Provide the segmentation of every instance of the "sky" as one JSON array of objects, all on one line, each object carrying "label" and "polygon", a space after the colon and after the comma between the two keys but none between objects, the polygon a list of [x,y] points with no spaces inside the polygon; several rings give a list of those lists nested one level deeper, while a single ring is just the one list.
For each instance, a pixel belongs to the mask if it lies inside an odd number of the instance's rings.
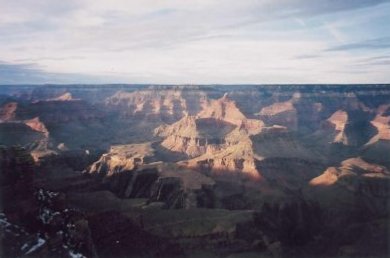
[{"label": "sky", "polygon": [[242,84],[321,83],[390,83],[390,0],[188,0],[0,0],[0,84],[83,83],[131,83],[180,84]]}]

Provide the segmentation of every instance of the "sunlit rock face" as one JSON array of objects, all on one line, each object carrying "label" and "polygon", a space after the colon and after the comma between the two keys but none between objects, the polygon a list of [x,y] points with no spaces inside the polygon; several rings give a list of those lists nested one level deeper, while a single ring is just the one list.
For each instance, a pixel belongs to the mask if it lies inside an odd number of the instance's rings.
[{"label": "sunlit rock face", "polygon": [[165,148],[174,152],[179,152],[184,153],[190,157],[193,157],[201,155],[205,153],[209,145],[221,144],[225,142],[225,137],[235,126],[225,121],[212,118],[200,118],[193,116],[186,116],[177,122],[168,126],[161,126],[155,129],[155,134],[161,137],[165,137],[161,144]]},{"label": "sunlit rock face", "polygon": [[221,98],[214,100],[210,100],[204,103],[201,111],[196,115],[200,118],[210,118],[227,122],[245,129],[251,134],[255,134],[260,132],[263,126],[263,122],[260,120],[252,119],[248,119],[241,111],[237,106],[234,100],[233,101],[226,92]]},{"label": "sunlit rock face", "polygon": [[298,121],[297,118],[297,112],[295,107],[294,106],[292,101],[287,101],[285,102],[277,102],[269,106],[262,108],[258,115],[271,125],[278,125],[285,126],[290,129],[293,130],[297,130]]},{"label": "sunlit rock face", "polygon": [[123,116],[133,116],[139,118],[154,119],[158,119],[164,122],[171,122],[176,121],[186,115],[193,115],[199,112],[202,102],[206,101],[207,96],[204,92],[200,91],[168,90],[163,90],[152,89],[148,90],[144,90],[132,92],[119,91],[105,100],[105,104],[109,107],[119,111]]},{"label": "sunlit rock face", "polygon": [[88,168],[87,173],[95,173],[102,174],[106,176],[111,176],[117,173],[125,171],[130,171],[134,169],[138,166],[144,164],[145,158],[152,156],[154,151],[149,142],[144,144],[138,144],[122,145],[112,146],[108,153],[102,155],[99,160],[95,162]]},{"label": "sunlit rock face", "polygon": [[222,144],[213,144],[208,146],[205,153],[193,159],[181,162],[182,165],[206,171],[220,171],[220,173],[228,172],[242,172],[257,178],[261,176],[256,169],[255,159],[252,147],[252,142],[246,130],[237,128],[227,134]]},{"label": "sunlit rock face", "polygon": [[259,133],[263,130],[264,124],[261,120],[249,119],[239,110],[234,101],[229,98],[227,93],[220,98],[215,100],[209,100],[203,103],[202,110],[194,116],[186,116],[179,121],[169,126],[161,126],[155,129],[156,136],[165,137],[161,144],[165,148],[175,152],[185,153],[188,157],[193,158],[187,162],[182,162],[181,165],[202,170],[243,172],[259,178],[259,174],[255,165],[255,161],[252,149],[252,142],[248,136]]},{"label": "sunlit rock face", "polygon": [[65,93],[59,96],[54,98],[48,99],[50,101],[71,101],[75,99],[73,98],[71,93],[67,92],[65,92]]},{"label": "sunlit rock face", "polygon": [[39,119],[39,117],[38,117],[28,120],[26,120],[23,122],[33,130],[44,134],[47,138],[49,135],[49,133],[46,127]]},{"label": "sunlit rock face", "polygon": [[330,143],[339,143],[343,145],[351,145],[351,140],[347,134],[346,131],[347,124],[350,124],[348,112],[342,110],[338,110],[332,114],[329,118],[322,122],[321,128],[314,134],[323,137],[324,141],[328,141]]},{"label": "sunlit rock face", "polygon": [[[314,194],[313,196],[321,201],[325,202],[332,198],[339,198],[339,201],[345,205],[344,210],[352,209],[359,195],[364,196],[364,198],[369,199],[373,202],[372,211],[379,209],[378,213],[384,211],[380,209],[386,209],[387,208],[382,206],[387,204],[383,200],[388,198],[390,194],[390,189],[389,185],[390,181],[390,171],[385,167],[374,163],[370,163],[359,157],[355,158],[350,158],[341,162],[340,166],[327,168],[321,175],[309,181],[310,189]],[[323,190],[327,188],[333,189],[334,193],[332,194]]]},{"label": "sunlit rock face", "polygon": [[199,117],[206,118],[212,118],[229,122],[233,124],[238,125],[246,118],[244,114],[238,109],[234,101],[231,100],[225,92],[223,97],[219,99],[214,100],[210,100],[203,105],[202,110],[198,115]]},{"label": "sunlit rock face", "polygon": [[373,136],[367,144],[368,145],[373,144],[379,141],[380,140],[390,140],[390,104],[386,105],[381,105],[378,109],[375,118],[371,121],[370,122],[376,129],[377,130],[377,134]]},{"label": "sunlit rock face", "polygon": [[363,151],[362,156],[369,160],[389,167],[390,161],[387,157],[387,153],[389,153],[390,149],[390,104],[385,104],[380,106],[377,110],[374,118],[370,121],[371,125],[375,128],[376,132],[363,147]]},{"label": "sunlit rock face", "polygon": [[373,116],[373,111],[362,110],[359,106],[358,109],[338,109],[327,118],[321,121],[319,129],[305,137],[316,144],[311,144],[316,150],[321,150],[329,161],[336,163],[353,156],[362,155],[366,144],[376,133],[376,129],[370,122]]},{"label": "sunlit rock face", "polygon": [[165,148],[174,152],[179,152],[187,154],[189,156],[197,156],[204,152],[207,144],[205,137],[201,135],[196,122],[196,118],[192,116],[185,116],[180,120],[170,126],[160,127],[155,130],[156,135],[166,137],[161,144]]}]

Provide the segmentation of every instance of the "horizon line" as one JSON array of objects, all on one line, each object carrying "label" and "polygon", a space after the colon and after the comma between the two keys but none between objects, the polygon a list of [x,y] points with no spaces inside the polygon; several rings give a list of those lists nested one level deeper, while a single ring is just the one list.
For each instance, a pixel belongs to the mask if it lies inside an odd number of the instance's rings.
[{"label": "horizon line", "polygon": [[385,83],[227,83],[202,83],[198,84],[194,83],[141,83],[29,83],[1,84],[0,82],[0,87],[9,86],[103,86],[107,85],[112,86],[311,86],[315,85],[322,86],[375,86],[390,86],[390,82]]}]

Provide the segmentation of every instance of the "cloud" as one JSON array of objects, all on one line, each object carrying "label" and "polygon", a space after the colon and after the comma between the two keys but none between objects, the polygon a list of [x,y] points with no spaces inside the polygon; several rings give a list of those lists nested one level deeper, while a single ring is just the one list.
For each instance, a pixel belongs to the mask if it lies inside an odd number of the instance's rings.
[{"label": "cloud", "polygon": [[353,50],[370,49],[368,50],[377,49],[385,49],[390,48],[390,37],[380,37],[382,38],[378,38],[351,43],[346,44],[342,44],[337,46],[326,49],[326,51],[338,51]]},{"label": "cloud", "polygon": [[317,54],[301,54],[303,55],[298,55],[292,58],[295,59],[315,59],[321,56]]},{"label": "cloud", "polygon": [[[380,37],[381,33],[371,29],[374,25],[368,17],[381,11],[377,17],[385,16],[383,9],[390,9],[389,1],[377,0],[314,1],[310,0],[250,0],[246,1],[226,0],[203,0],[193,1],[171,0],[160,1],[152,0],[135,1],[127,0],[68,0],[63,2],[44,0],[31,1],[27,0],[10,1],[0,0],[4,15],[0,16],[0,58],[12,67],[7,77],[3,72],[0,81],[34,81],[38,83],[50,81],[80,81],[99,82],[112,80],[124,82],[190,83],[241,83],[317,81],[327,79],[327,67],[336,66],[342,75],[352,73],[349,67],[358,58],[371,57],[371,49],[385,49],[385,42],[355,42],[357,40],[369,37],[353,24],[364,19],[363,25],[369,27],[370,38]],[[360,49],[367,51],[356,56],[343,53],[347,50]],[[375,78],[378,74],[372,73],[366,80]],[[348,30],[343,24],[348,21]],[[390,37],[389,32],[382,35]],[[330,78],[336,80],[343,77]]]},{"label": "cloud", "polygon": [[384,55],[382,56],[376,56],[368,58],[363,58],[365,59],[359,60],[356,64],[356,66],[363,66],[367,68],[374,67],[375,69],[379,68],[376,66],[379,66],[390,67],[390,55]]},{"label": "cloud", "polygon": [[94,78],[87,75],[75,74],[51,73],[43,71],[45,70],[40,69],[38,65],[33,63],[17,64],[13,64],[2,62],[0,60],[0,84],[35,84],[56,83],[60,84],[79,83],[88,83],[93,79],[98,82],[100,78]]},{"label": "cloud", "polygon": [[285,0],[281,1],[275,1],[288,7],[282,7],[285,8],[290,8],[291,12],[300,15],[315,15],[331,13],[346,11],[369,7],[378,5],[384,3],[388,3],[388,0],[345,0],[341,1],[337,0],[317,1],[302,0],[294,1]]}]

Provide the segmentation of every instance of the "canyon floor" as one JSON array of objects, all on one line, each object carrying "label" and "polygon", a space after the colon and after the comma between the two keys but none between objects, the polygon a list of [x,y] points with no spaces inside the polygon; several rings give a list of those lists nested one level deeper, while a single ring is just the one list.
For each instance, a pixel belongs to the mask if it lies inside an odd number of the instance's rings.
[{"label": "canyon floor", "polygon": [[0,91],[0,257],[227,257],[390,257],[390,85],[187,85],[181,86],[161,85],[2,85]]}]

